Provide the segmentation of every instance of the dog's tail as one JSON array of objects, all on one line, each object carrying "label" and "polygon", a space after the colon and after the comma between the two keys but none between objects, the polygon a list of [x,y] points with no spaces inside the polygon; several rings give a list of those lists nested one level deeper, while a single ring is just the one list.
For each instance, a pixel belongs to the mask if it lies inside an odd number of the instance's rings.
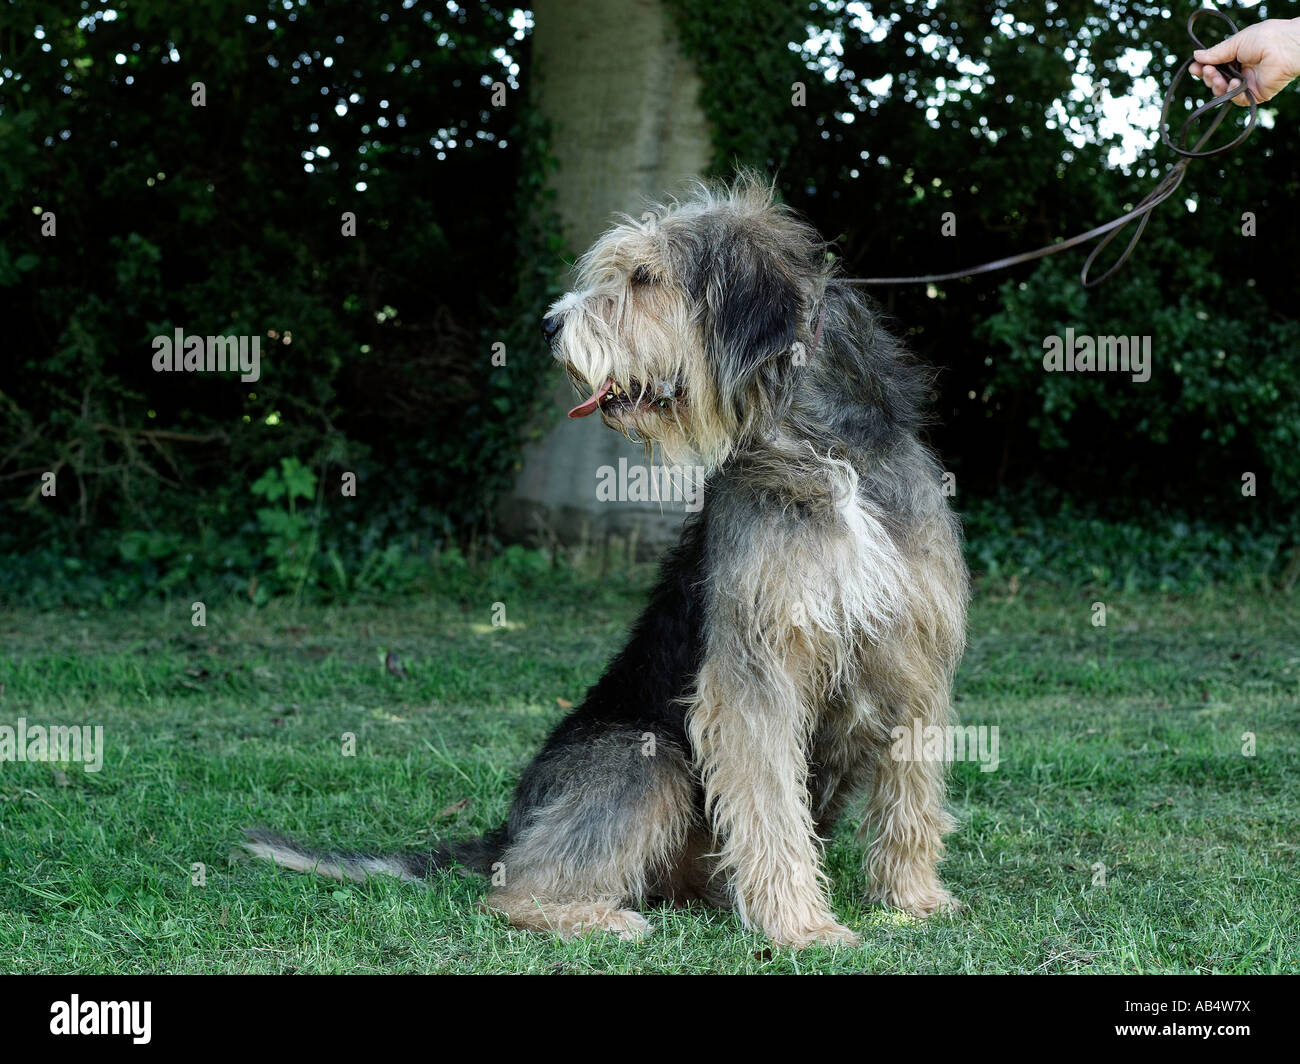
[{"label": "dog's tail", "polygon": [[279,866],[299,872],[314,873],[342,881],[362,882],[375,875],[392,875],[406,881],[421,882],[440,870],[458,866],[488,876],[495,862],[499,860],[507,845],[507,828],[503,826],[480,837],[441,845],[430,853],[372,854],[344,851],[337,852],[310,850],[283,836],[262,828],[246,829],[243,847],[254,856],[267,859]]}]

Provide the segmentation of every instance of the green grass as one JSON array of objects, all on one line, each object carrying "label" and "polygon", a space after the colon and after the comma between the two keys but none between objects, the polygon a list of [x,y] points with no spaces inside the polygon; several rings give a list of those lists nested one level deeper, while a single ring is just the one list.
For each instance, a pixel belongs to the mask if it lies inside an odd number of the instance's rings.
[{"label": "green grass", "polygon": [[[951,840],[943,878],[968,909],[925,923],[862,904],[865,881],[847,823],[826,850],[836,913],[863,936],[860,949],[773,950],[728,912],[655,909],[651,936],[632,944],[602,936],[566,943],[510,929],[476,908],[487,884],[453,874],[425,889],[382,880],[351,887],[229,858],[243,824],[267,823],[315,843],[398,850],[490,827],[503,817],[514,777],[556,718],[596,678],[642,599],[638,578],[486,580],[434,598],[349,608],[211,606],[206,629],[192,628],[188,602],[126,612],[0,613],[0,723],[103,724],[108,752],[101,772],[43,763],[0,763],[0,967],[15,972],[1300,972],[1300,604],[1294,596],[1209,591],[1197,597],[1110,596],[1106,628],[1091,625],[1091,596],[1032,587],[1014,596],[986,586],[977,595],[957,696],[963,722],[999,726],[1001,765],[989,774],[971,762],[954,766],[951,802],[962,824]],[[384,651],[398,653],[406,678],[384,669]],[[491,626],[494,601],[505,602],[508,627]],[[343,733],[356,734],[356,757],[342,757]],[[1242,756],[1242,733],[1256,734],[1256,756]],[[206,865],[205,885],[191,883],[195,862]],[[1096,864],[1105,865],[1105,885],[1093,885]]]}]

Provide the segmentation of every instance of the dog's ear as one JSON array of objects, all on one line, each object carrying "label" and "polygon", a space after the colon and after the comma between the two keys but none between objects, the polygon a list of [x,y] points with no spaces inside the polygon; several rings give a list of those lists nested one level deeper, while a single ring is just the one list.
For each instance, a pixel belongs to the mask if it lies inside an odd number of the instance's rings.
[{"label": "dog's ear", "polygon": [[729,241],[723,251],[716,250],[709,267],[704,298],[708,313],[706,335],[721,401],[740,420],[744,420],[744,406],[756,385],[770,402],[776,397],[770,394],[785,376],[796,335],[801,296],[794,280],[777,265],[771,252],[752,241]]}]

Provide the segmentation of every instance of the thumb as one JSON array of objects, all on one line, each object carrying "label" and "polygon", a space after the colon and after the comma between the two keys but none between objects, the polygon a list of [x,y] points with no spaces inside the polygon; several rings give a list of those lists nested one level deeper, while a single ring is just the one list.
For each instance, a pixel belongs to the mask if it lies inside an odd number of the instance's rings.
[{"label": "thumb", "polygon": [[1197,62],[1212,65],[1232,61],[1236,58],[1238,47],[1236,36],[1226,39],[1209,48],[1194,50],[1194,57]]}]

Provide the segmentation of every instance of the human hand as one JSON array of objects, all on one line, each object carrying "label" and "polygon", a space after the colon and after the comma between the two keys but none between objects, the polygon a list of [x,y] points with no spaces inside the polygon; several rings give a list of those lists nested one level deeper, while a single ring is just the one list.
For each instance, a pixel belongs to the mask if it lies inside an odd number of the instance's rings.
[{"label": "human hand", "polygon": [[[1190,69],[1191,74],[1202,79],[1215,95],[1219,96],[1240,85],[1240,79],[1234,78],[1229,81],[1214,64],[1235,62],[1242,71],[1248,88],[1257,102],[1268,101],[1300,74],[1300,18],[1291,20],[1272,19],[1250,26],[1210,48],[1196,50]],[[1233,97],[1233,103],[1239,106],[1248,106],[1247,95],[1243,93]]]}]

